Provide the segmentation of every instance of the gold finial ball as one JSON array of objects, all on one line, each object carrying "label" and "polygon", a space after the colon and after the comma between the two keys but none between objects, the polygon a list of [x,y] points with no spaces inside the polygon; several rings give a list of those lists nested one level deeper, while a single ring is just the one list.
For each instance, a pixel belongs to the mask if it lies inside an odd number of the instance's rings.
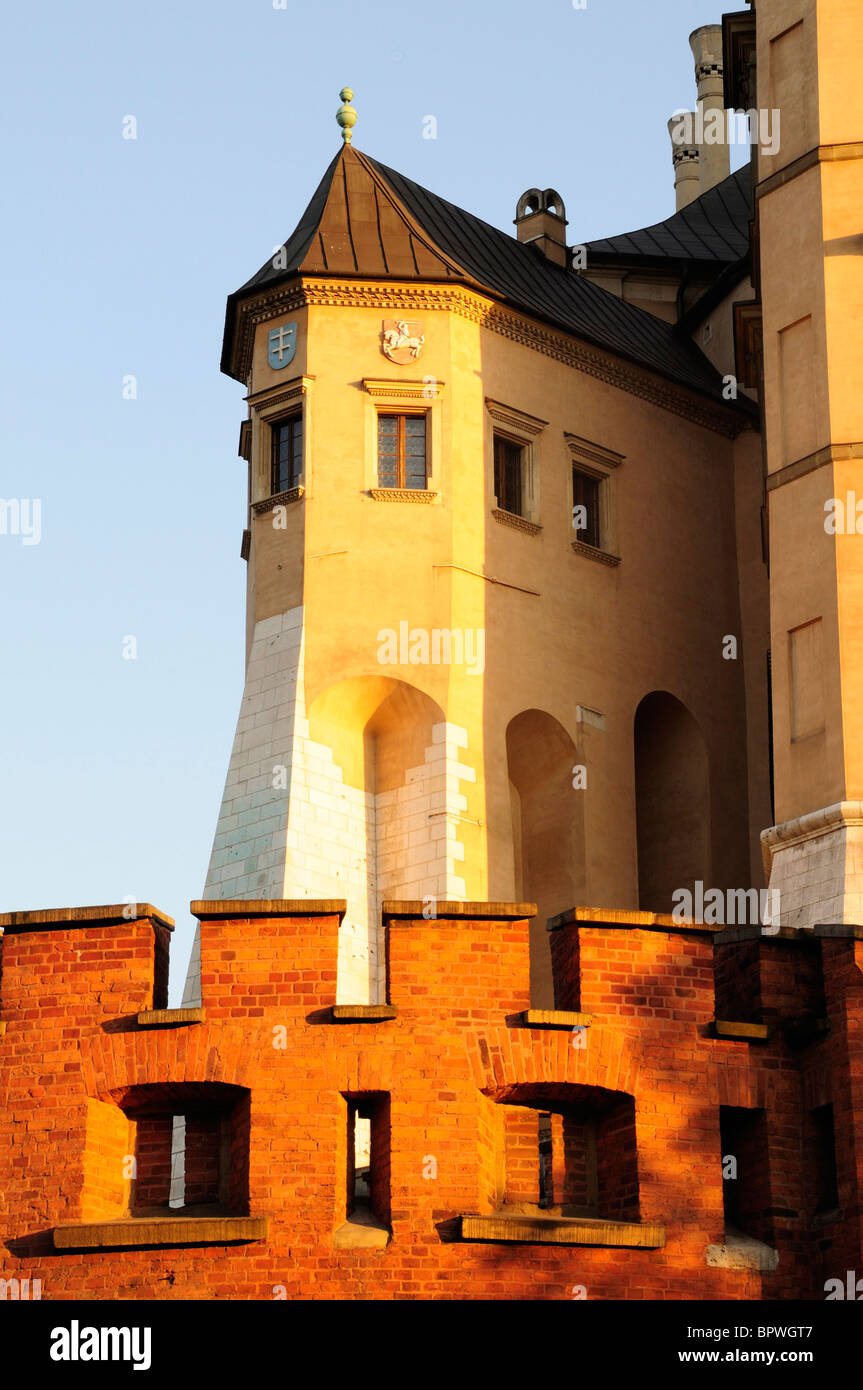
[{"label": "gold finial ball", "polygon": [[336,113],[336,121],[342,129],[342,140],[347,144],[351,143],[352,137],[352,129],[358,118],[356,110],[349,104],[352,100],[354,93],[349,87],[344,87],[340,93],[343,104]]}]

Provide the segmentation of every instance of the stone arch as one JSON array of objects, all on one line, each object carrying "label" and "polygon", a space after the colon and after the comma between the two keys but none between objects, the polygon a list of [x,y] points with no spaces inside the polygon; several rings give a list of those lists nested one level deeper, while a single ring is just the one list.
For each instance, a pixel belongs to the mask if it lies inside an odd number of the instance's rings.
[{"label": "stone arch", "polygon": [[654,691],[643,697],[636,711],[634,722],[634,743],[639,909],[667,913],[672,910],[674,890],[685,889],[693,893],[697,879],[710,886],[712,874],[709,759],[706,745],[697,721],[684,704],[666,691]]},{"label": "stone arch", "polygon": [[[382,998],[384,985],[380,905],[387,898],[411,900],[463,895],[462,869],[455,823],[446,813],[458,782],[447,772],[454,757],[453,734],[438,703],[420,689],[393,677],[353,676],[323,690],[309,707],[306,768],[312,767],[308,798],[298,798],[297,831],[317,844],[320,863],[315,896],[345,896],[349,907],[340,935],[339,1002],[363,1002]],[[303,866],[305,884],[310,883],[308,864]]]},{"label": "stone arch", "polygon": [[580,764],[574,742],[559,721],[544,711],[533,709],[522,712],[510,721],[506,733],[507,761],[509,777],[514,861],[514,898],[537,903],[537,916],[531,925],[531,997],[537,1007],[553,1007],[550,954],[546,926],[548,918],[584,902],[585,883],[584,802],[586,788],[574,787],[574,769]]}]

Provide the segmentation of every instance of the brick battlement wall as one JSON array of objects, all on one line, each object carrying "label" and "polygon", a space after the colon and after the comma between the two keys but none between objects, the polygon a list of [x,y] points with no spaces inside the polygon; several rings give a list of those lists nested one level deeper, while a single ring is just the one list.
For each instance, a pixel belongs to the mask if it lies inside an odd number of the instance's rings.
[{"label": "brick battlement wall", "polygon": [[[193,903],[201,922],[202,1010],[165,1010],[170,921],[150,906],[82,909],[5,915],[0,990],[0,1278],[41,1280],[43,1299],[339,1298],[682,1299],[824,1298],[824,1281],[861,1268],[860,1194],[863,1153],[863,930],[846,926],[768,937],[748,928],[723,932],[640,913],[571,912],[550,925],[557,1008],[530,1012],[527,904],[439,904],[437,919],[425,920],[420,903],[386,904],[388,1006],[335,1006],[340,902]],[[172,1132],[176,1115],[185,1116],[185,1205],[170,1209]],[[369,1197],[357,1197],[352,1136],[360,1123],[371,1127]],[[738,1175],[722,1178],[730,1157]]]}]

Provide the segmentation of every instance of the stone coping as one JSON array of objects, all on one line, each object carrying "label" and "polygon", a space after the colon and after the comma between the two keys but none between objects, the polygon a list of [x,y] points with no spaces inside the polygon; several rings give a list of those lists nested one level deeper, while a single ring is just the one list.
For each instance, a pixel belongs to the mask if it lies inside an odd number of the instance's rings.
[{"label": "stone coping", "polygon": [[[436,902],[434,915],[425,917],[430,924],[443,919],[464,918],[490,920],[520,920],[536,916],[537,908],[536,903],[500,902],[469,902],[440,900]],[[423,918],[428,909],[428,902],[421,900],[384,900],[381,910],[383,920],[398,919],[414,920]]]},{"label": "stone coping", "polygon": [[129,1218],[91,1223],[77,1223],[58,1226],[53,1229],[54,1248],[58,1250],[82,1250],[103,1248],[231,1243],[257,1241],[267,1238],[270,1217],[217,1216],[199,1217],[160,1217]]},{"label": "stone coping", "polygon": [[235,919],[266,917],[278,918],[291,917],[319,917],[337,915],[342,919],[347,911],[347,901],[342,899],[320,900],[307,898],[298,900],[229,900],[193,900],[190,905],[190,913],[200,920]]},{"label": "stone coping", "polygon": [[678,919],[671,915],[652,912],[584,907],[576,907],[548,919],[547,930],[552,931],[574,925],[588,927],[592,926],[621,929],[638,929],[665,932],[690,933],[713,936],[722,931],[721,927],[686,919]]},{"label": "stone coping", "polygon": [[805,943],[817,939],[830,938],[863,940],[863,925],[848,923],[819,923],[809,927],[794,928],[782,927],[776,932],[768,932],[758,926],[727,927],[723,929],[712,928],[720,936],[720,944],[726,945],[751,940],[762,940],[766,943],[777,942],[790,942]]},{"label": "stone coping", "polygon": [[650,1249],[662,1248],[665,1244],[665,1226],[661,1223],[641,1223],[605,1220],[594,1218],[574,1218],[535,1216],[498,1212],[488,1215],[461,1215],[461,1240],[488,1242],[496,1241]]},{"label": "stone coping", "polygon": [[770,827],[761,832],[760,838],[763,845],[773,852],[778,848],[798,844],[846,825],[863,826],[863,801],[855,800],[839,802]]},{"label": "stone coping", "polygon": [[173,932],[175,920],[148,903],[122,904],[84,907],[71,907],[25,911],[16,911],[0,914],[0,929],[9,934],[39,930],[81,928],[95,925],[106,926],[124,924],[145,920],[151,920]]}]

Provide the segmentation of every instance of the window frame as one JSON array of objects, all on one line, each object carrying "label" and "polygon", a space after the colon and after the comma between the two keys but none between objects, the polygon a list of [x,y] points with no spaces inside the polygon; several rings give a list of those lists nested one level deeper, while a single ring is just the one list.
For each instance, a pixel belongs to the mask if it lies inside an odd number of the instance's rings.
[{"label": "window frame", "polygon": [[[565,431],[564,438],[569,451],[571,468],[569,524],[571,547],[576,554],[586,556],[609,566],[617,566],[620,562],[618,543],[616,494],[617,482],[615,474],[626,456]],[[574,524],[574,509],[577,504],[575,493],[575,473],[595,480],[597,484],[596,505],[597,516],[596,525],[597,544],[585,539],[583,531],[576,530]]]},{"label": "window frame", "polygon": [[[494,494],[497,507],[511,515],[526,520],[531,520],[526,511],[527,473],[529,466],[529,460],[526,456],[526,446],[523,442],[495,428],[492,438],[494,473]],[[502,452],[517,451],[518,482],[517,487],[517,505],[510,505],[513,499],[510,495],[505,472],[502,477],[499,471],[498,451],[500,446]],[[507,461],[504,456],[503,463],[505,469]],[[498,486],[503,481],[504,487]]]},{"label": "window frame", "polygon": [[273,476],[273,427],[292,415],[301,414],[303,423],[303,465],[298,485],[291,491],[291,500],[298,500],[309,492],[312,479],[311,465],[314,421],[312,394],[315,378],[302,375],[277,387],[267,388],[248,397],[251,439],[250,458],[250,510],[252,517],[270,509],[280,494],[272,492]]},{"label": "window frame", "polygon": [[[603,526],[602,488],[603,478],[573,459],[572,466],[572,502],[573,518],[577,506],[584,506],[587,513],[587,526],[577,528],[573,519],[573,526],[578,541],[597,550],[602,550]],[[593,485],[592,515],[590,506],[578,497],[576,478]]]},{"label": "window frame", "polygon": [[[302,486],[305,469],[305,422],[303,409],[301,405],[268,421],[270,433],[270,496],[277,496]],[[293,430],[291,434],[291,476],[286,486],[282,486],[279,472],[281,461],[278,456],[280,432],[285,426],[298,426],[300,431],[299,446],[299,464],[294,478],[293,473],[296,462],[296,453]]]},{"label": "window frame", "polygon": [[[376,488],[380,491],[393,491],[428,492],[431,472],[430,449],[430,414],[429,410],[401,409],[390,406],[379,406],[375,412],[375,454]],[[424,479],[422,487],[415,486],[408,480],[407,465],[407,436],[406,422],[410,419],[422,419],[424,426],[423,443]],[[381,482],[380,426],[383,419],[394,419],[398,421],[396,460],[396,480],[393,484]]]},{"label": "window frame", "polygon": [[[537,418],[513,407],[485,397],[486,411],[491,423],[486,435],[486,450],[487,484],[492,514],[495,519],[528,534],[540,533],[540,455],[539,438],[549,422]],[[498,439],[521,449],[520,511],[512,512],[499,497],[497,489],[496,464]]]}]

